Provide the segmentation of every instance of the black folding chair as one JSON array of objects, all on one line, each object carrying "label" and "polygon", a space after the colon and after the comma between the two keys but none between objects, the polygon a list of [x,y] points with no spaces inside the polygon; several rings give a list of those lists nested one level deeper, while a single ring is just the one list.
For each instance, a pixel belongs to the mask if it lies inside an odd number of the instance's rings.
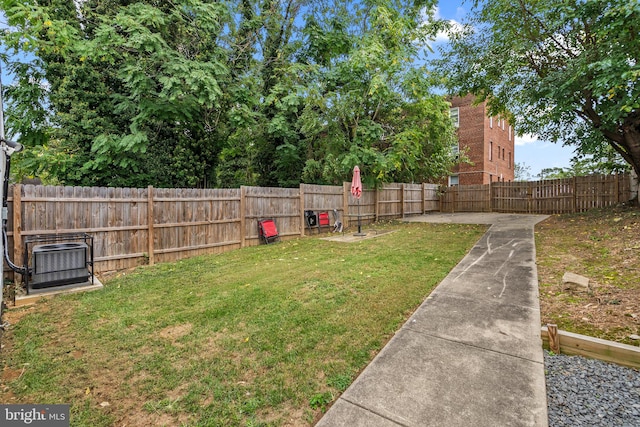
[{"label": "black folding chair", "polygon": [[307,227],[311,232],[314,228],[318,227],[318,217],[317,215],[314,211],[310,210],[305,210],[304,214],[305,216],[305,222]]}]

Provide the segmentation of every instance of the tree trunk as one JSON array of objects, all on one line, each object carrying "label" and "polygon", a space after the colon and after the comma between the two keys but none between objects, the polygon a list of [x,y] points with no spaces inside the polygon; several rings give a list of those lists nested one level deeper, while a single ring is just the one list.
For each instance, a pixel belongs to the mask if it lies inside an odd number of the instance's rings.
[{"label": "tree trunk", "polygon": [[[640,177],[640,110],[635,110],[626,117],[621,127],[623,138],[623,146],[626,150],[626,155],[623,153],[623,157],[629,162],[632,167],[633,171],[631,179],[632,203],[637,206],[639,205],[638,190],[638,177]],[[634,183],[635,185],[635,196],[634,193]]]},{"label": "tree trunk", "polygon": [[640,201],[639,197],[640,189],[640,176],[632,169],[630,179],[631,181],[630,185],[631,199],[631,203],[635,206],[640,206]]}]

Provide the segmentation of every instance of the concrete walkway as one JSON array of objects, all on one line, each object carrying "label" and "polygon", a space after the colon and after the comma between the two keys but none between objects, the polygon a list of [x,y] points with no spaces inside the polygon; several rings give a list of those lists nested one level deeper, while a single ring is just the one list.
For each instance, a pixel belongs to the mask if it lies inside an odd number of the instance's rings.
[{"label": "concrete walkway", "polygon": [[317,424],[321,427],[335,426],[354,427],[441,426],[445,427],[460,426],[548,426],[543,354],[540,336],[540,320],[537,273],[535,262],[534,225],[547,217],[539,215],[486,214],[433,214],[407,219],[409,221],[482,224],[493,224],[468,254],[438,286]]}]

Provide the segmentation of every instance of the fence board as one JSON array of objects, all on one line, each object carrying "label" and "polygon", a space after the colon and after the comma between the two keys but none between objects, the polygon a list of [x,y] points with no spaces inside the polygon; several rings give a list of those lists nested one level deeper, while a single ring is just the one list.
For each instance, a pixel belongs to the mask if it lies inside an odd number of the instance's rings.
[{"label": "fence board", "polygon": [[240,246],[240,218],[239,213],[240,189],[154,189],[153,194],[153,205],[154,219],[153,226],[154,240],[154,256],[161,262],[174,261],[185,257],[221,251],[228,247],[235,248]]},{"label": "fence board", "polygon": [[424,188],[423,184],[403,184],[404,193],[403,202],[403,206],[404,206],[402,210],[403,216],[412,215],[419,215],[424,213]]},{"label": "fence board", "polygon": [[424,212],[440,211],[440,197],[439,193],[440,189],[440,186],[436,184],[424,184]]},{"label": "fence board", "polygon": [[377,199],[378,208],[377,219],[388,220],[402,217],[403,209],[403,185],[396,183],[391,183],[387,184],[384,184],[380,190],[378,190]]},{"label": "fence board", "polygon": [[245,187],[245,212],[243,213],[246,219],[245,228],[244,232],[246,244],[253,245],[259,244],[259,239],[257,221],[262,218],[275,218],[279,234],[283,237],[297,235],[301,234],[303,225],[301,220],[300,209],[300,189],[264,187]]},{"label": "fence board", "polygon": [[334,223],[337,220],[333,211],[336,210],[338,217],[342,220],[345,216],[343,198],[343,190],[344,186],[329,186],[323,185],[301,184],[300,189],[303,193],[304,201],[304,210],[310,210],[318,212],[325,211],[329,211]]},{"label": "fence board", "polygon": [[[377,197],[376,190],[370,189],[363,189],[360,199],[357,199],[349,192],[347,196],[347,212],[344,224],[347,227],[357,227],[358,222],[358,218],[360,218],[360,224],[368,224],[374,222],[376,219],[376,205]],[[344,185],[345,188],[350,189],[350,185]],[[382,215],[379,212],[378,215]]]},{"label": "fence board", "polygon": [[487,212],[491,211],[491,187],[488,185],[467,185],[463,186],[458,186],[448,187],[441,198],[441,209],[445,212]]},{"label": "fence board", "polygon": [[472,185],[448,187],[440,199],[442,212],[464,212],[473,211],[477,212],[490,211],[511,213],[558,214],[584,211],[590,209],[607,207],[629,200],[631,196],[629,174],[621,175],[596,175],[563,179],[528,182],[500,182],[484,185]]}]

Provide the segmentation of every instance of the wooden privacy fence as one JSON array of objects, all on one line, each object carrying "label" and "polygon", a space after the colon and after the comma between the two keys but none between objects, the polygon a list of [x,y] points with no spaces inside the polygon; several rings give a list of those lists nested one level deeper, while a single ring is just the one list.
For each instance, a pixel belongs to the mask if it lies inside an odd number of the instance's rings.
[{"label": "wooden privacy fence", "polygon": [[610,206],[631,200],[631,179],[628,173],[618,175],[596,175],[563,179],[528,182],[497,182],[485,185],[473,185],[448,187],[443,192],[440,202],[440,211],[445,212],[495,212],[541,214],[554,214],[582,212],[590,209]]},{"label": "wooden privacy fence", "polygon": [[[434,211],[451,212],[502,212],[547,214],[577,212],[628,201],[630,197],[630,176],[626,175],[601,175],[548,181],[497,183],[486,185],[449,187],[442,190],[437,184],[387,184],[377,190],[365,189],[359,201],[350,195],[350,182],[339,186],[327,186],[302,184],[297,188],[242,187],[237,189],[156,189],[65,187],[22,185],[10,186],[8,194],[8,251],[15,264],[23,265],[25,237],[87,232],[93,237],[95,272],[102,273],[121,270],[144,264],[172,261],[196,255],[220,252],[259,244],[257,220],[261,218],[275,218],[281,237],[305,236],[305,210],[336,212],[346,227],[353,226],[359,219],[364,224]],[[13,274],[5,268],[9,279]]]},{"label": "wooden privacy fence", "polygon": [[280,236],[303,236],[305,232],[304,210],[337,212],[346,227],[354,224],[358,217],[365,223],[417,214],[438,210],[438,186],[433,184],[388,184],[377,190],[364,190],[359,202],[350,195],[350,182],[340,186],[302,185],[298,188],[243,187],[236,189],[160,189],[104,188],[20,185],[11,186],[8,193],[8,250],[15,264],[23,265],[24,239],[29,236],[40,236],[84,232],[93,236],[95,272],[100,273],[125,269],[144,264],[172,261],[201,254],[221,252],[259,243],[257,220],[261,218],[275,218]]}]

